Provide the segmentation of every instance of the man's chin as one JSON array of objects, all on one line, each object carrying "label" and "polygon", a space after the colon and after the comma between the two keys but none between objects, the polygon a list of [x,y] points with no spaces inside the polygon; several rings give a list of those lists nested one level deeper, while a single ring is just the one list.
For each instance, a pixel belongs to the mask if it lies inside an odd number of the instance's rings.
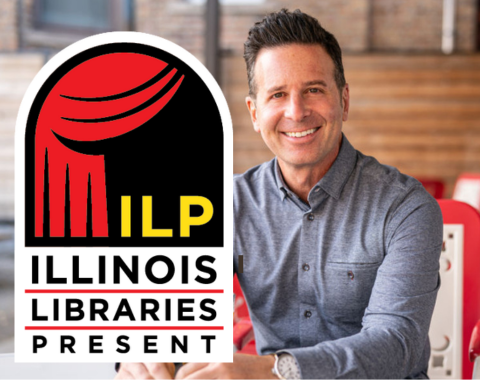
[{"label": "man's chin", "polygon": [[286,166],[293,169],[305,169],[309,168],[313,169],[317,166],[321,166],[321,159],[317,157],[311,158],[305,157],[305,155],[299,154],[299,155],[281,158],[277,156],[281,167]]}]

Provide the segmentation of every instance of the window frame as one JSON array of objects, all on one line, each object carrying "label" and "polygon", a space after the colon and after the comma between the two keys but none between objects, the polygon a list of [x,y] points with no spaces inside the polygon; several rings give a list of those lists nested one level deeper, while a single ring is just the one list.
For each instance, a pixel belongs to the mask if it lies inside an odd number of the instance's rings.
[{"label": "window frame", "polygon": [[[55,25],[41,22],[40,17],[41,7],[44,0],[37,0],[31,3],[31,8],[24,9],[29,17],[21,19],[19,27],[22,38],[21,49],[42,48],[59,50],[83,38],[96,34],[111,31],[127,31],[134,30],[134,0],[126,0],[128,9],[123,1],[112,0],[108,0],[108,27],[99,28]],[[21,8],[29,5],[25,4]]]},{"label": "window frame", "polygon": [[[107,0],[107,15],[108,13],[107,27],[86,27],[62,25],[58,25],[46,23],[40,20],[42,6],[45,0],[36,0],[33,5],[32,16],[32,27],[37,30],[55,32],[62,32],[84,34],[92,34],[110,31],[113,30],[126,30],[130,29],[130,23],[123,11],[124,4],[121,1]],[[129,1],[131,4],[131,0],[127,0]]]}]

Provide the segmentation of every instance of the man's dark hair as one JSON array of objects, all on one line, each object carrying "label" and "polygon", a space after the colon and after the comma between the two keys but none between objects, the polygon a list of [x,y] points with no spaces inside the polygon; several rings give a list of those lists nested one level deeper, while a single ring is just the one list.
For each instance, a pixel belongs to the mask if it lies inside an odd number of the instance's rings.
[{"label": "man's dark hair", "polygon": [[296,43],[297,44],[313,45],[318,44],[324,48],[333,61],[334,65],[334,78],[340,94],[346,83],[344,75],[341,53],[341,49],[335,37],[321,26],[318,20],[298,10],[291,12],[284,8],[278,12],[272,13],[266,16],[262,21],[255,23],[253,27],[249,30],[249,34],[244,46],[244,58],[246,63],[249,88],[249,92],[251,96],[255,96],[256,92],[256,86],[254,80],[254,69],[257,56],[259,52],[262,48],[268,48]]}]

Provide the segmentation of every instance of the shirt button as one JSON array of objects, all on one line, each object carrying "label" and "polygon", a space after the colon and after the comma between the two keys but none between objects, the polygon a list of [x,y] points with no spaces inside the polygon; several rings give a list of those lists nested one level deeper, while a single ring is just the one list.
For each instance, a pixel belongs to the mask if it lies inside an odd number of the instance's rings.
[{"label": "shirt button", "polygon": [[314,192],[319,192],[320,190],[319,186],[318,188],[317,186],[314,190]]},{"label": "shirt button", "polygon": [[304,264],[302,268],[303,268],[304,271],[309,271],[310,267],[308,264]]},{"label": "shirt button", "polygon": [[310,318],[312,316],[312,312],[308,310],[304,312],[304,314],[305,318]]},{"label": "shirt button", "polygon": [[313,221],[315,218],[314,214],[309,214],[308,216],[308,220],[311,221]]}]

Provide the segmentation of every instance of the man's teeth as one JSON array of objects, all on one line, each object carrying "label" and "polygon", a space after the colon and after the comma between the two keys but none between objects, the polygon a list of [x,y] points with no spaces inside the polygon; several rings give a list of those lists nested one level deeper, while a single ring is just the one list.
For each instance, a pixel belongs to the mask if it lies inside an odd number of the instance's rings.
[{"label": "man's teeth", "polygon": [[301,132],[296,132],[288,133],[290,132],[285,132],[286,135],[290,137],[303,137],[310,134],[314,133],[318,128],[314,128],[309,130]]}]

